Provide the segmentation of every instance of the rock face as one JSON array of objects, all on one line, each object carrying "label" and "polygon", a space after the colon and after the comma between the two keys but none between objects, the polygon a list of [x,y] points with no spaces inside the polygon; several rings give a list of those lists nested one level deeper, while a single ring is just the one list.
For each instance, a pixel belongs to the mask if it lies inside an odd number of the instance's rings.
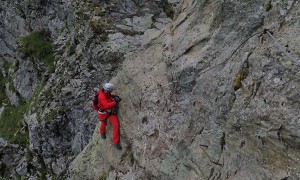
[{"label": "rock face", "polygon": [[[13,71],[2,66],[2,73],[12,78],[18,95],[29,102],[33,99],[38,100],[24,116],[24,125],[29,131],[29,146],[16,154],[30,152],[32,158],[17,161],[5,166],[7,172],[15,172],[12,177],[20,176],[30,178],[53,178],[57,177],[75,179],[266,179],[300,179],[299,88],[300,84],[299,23],[296,17],[299,13],[300,5],[299,1],[264,1],[260,0],[248,1],[183,0],[179,1],[127,1],[105,1],[95,2],[69,1],[38,4],[42,2],[22,2],[15,4],[4,3],[0,5],[1,15],[5,20],[0,28],[1,36],[1,65],[19,58],[27,68]],[[107,81],[116,84],[114,92],[122,97],[118,114],[121,127],[121,143],[124,149],[120,152],[111,146],[111,128],[107,128],[107,140],[102,140],[98,132],[99,127],[96,113],[91,108],[91,100],[94,88]],[[26,55],[16,53],[16,42],[19,37],[26,34],[32,30],[37,31],[42,29],[50,30],[56,58],[55,73],[41,72],[41,65],[33,61],[38,67],[34,66]],[[42,79],[46,80],[40,94],[28,93],[36,90]],[[13,23],[8,23],[13,14],[17,16],[18,27]],[[171,10],[171,5],[174,11],[172,19],[166,16]],[[33,77],[30,82],[27,77],[21,82],[20,76]],[[11,103],[18,105],[15,97]],[[1,155],[8,152],[2,148]],[[2,178],[8,174],[1,173]]]},{"label": "rock face", "polygon": [[[15,145],[8,142],[1,138],[0,141],[0,173],[1,177],[15,177],[18,175],[27,175],[23,173],[28,171],[23,167],[26,167],[25,163],[26,163],[24,156],[24,153],[23,148],[18,145]],[[14,171],[10,171],[10,169],[14,169]]]},{"label": "rock face", "polygon": [[[279,50],[264,29],[268,29],[279,39],[282,46],[289,47],[284,51],[289,51],[298,58],[296,40],[299,35],[299,24],[295,21],[277,20],[278,16],[294,17],[300,3],[294,2],[291,6],[275,2],[271,12],[266,12],[261,1],[252,1],[250,6],[249,1],[228,2],[206,1],[182,1],[180,11],[174,21],[163,29],[147,44],[147,48],[137,54],[129,54],[123,63],[122,69],[111,81],[119,86],[116,93],[123,97],[119,113],[123,136],[122,143],[125,148],[123,156],[115,166],[119,153],[107,150],[97,133],[93,135],[94,140],[75,160],[72,170],[75,177],[100,177],[99,169],[87,171],[83,170],[97,165],[97,160],[91,157],[97,153],[105,173],[108,179],[115,177],[139,179],[143,178],[176,179],[299,179],[299,141],[298,98],[290,96],[298,96],[299,78],[299,66],[294,63]],[[289,14],[279,15],[280,11],[289,7]],[[110,161],[111,153],[117,158]],[[108,163],[114,168],[108,168]],[[132,152],[132,158],[128,157]]]}]

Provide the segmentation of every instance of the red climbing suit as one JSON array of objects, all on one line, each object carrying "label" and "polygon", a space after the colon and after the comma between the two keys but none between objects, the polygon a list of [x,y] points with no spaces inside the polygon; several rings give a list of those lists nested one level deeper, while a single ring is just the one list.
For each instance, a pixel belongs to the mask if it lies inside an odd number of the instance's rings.
[{"label": "red climbing suit", "polygon": [[119,142],[120,137],[119,136],[119,125],[118,118],[116,114],[112,108],[116,106],[117,103],[116,103],[112,97],[110,92],[106,93],[102,90],[98,92],[98,107],[100,108],[98,111],[98,117],[101,122],[100,129],[100,134],[105,134],[105,130],[107,125],[107,119],[109,119],[112,125],[113,129],[113,139],[112,137],[113,144],[118,144]]}]

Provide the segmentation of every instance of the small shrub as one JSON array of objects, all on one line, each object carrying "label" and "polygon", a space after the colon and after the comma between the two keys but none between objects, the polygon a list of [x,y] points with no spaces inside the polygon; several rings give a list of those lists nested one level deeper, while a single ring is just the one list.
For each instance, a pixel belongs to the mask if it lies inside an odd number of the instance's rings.
[{"label": "small shrub", "polygon": [[94,12],[96,16],[100,16],[104,15],[105,10],[104,12],[101,7],[97,6],[93,8]]},{"label": "small shrub", "polygon": [[248,50],[248,56],[247,54],[248,57],[252,55],[254,51],[254,48],[252,48]]},{"label": "small shrub", "polygon": [[172,4],[167,1],[169,0],[164,0],[162,1],[163,5],[163,11],[165,12],[168,17],[173,18],[174,16],[174,12]]},{"label": "small shrub", "polygon": [[6,62],[1,66],[6,70],[9,70],[12,66],[13,68],[13,63],[7,62]]},{"label": "small shrub", "polygon": [[49,88],[49,89],[43,92],[44,96],[46,97],[46,101],[49,101],[47,102],[54,100],[54,96],[51,90],[51,88]]},{"label": "small shrub", "polygon": [[50,112],[45,118],[45,122],[47,123],[51,123],[57,115],[58,113],[58,111],[57,110],[54,110],[50,111]]},{"label": "small shrub", "polygon": [[94,32],[100,34],[104,32],[105,31],[103,26],[101,22],[97,20],[93,19],[89,21],[89,24]]},{"label": "small shrub", "polygon": [[76,13],[78,21],[79,20],[83,20],[84,18],[84,10],[83,9],[79,9]]},{"label": "small shrub", "polygon": [[103,41],[107,41],[108,39],[108,34],[105,29],[105,25],[100,21],[93,19],[89,21],[89,23],[94,33],[98,34],[99,35],[101,40]]},{"label": "small shrub", "polygon": [[108,33],[105,31],[100,34],[100,39],[103,41],[108,41],[109,37],[108,39]]},{"label": "small shrub", "polygon": [[17,7],[16,5],[16,11],[21,18],[26,19],[26,17],[25,13],[19,4]]},{"label": "small shrub", "polygon": [[87,65],[88,70],[90,70],[90,71],[95,69],[92,63],[90,62],[88,62]]},{"label": "small shrub", "polygon": [[140,32],[132,30],[122,29],[118,29],[122,34],[131,36],[138,35],[142,35],[143,33],[144,32]]},{"label": "small shrub", "polygon": [[236,91],[242,87],[242,80],[246,79],[247,75],[248,75],[248,71],[245,69],[241,69],[237,74],[235,79],[233,85],[234,90]]},{"label": "small shrub", "polygon": [[43,61],[43,62],[47,67],[49,72],[53,72],[54,70],[54,58],[52,46],[50,41],[46,40],[48,35],[47,33],[43,32],[34,32],[24,37],[20,38],[19,43],[20,46],[19,51],[24,53],[30,57],[33,58],[37,58]]},{"label": "small shrub", "polygon": [[272,8],[271,0],[265,0],[264,5],[264,7],[267,12],[271,10]]}]

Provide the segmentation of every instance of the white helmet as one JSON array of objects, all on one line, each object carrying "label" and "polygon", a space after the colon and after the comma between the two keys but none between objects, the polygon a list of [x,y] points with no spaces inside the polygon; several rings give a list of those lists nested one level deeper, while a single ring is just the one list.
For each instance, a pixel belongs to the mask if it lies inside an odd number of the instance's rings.
[{"label": "white helmet", "polygon": [[107,84],[104,84],[103,89],[106,91],[112,91],[113,89],[113,84],[109,83],[105,83]]}]

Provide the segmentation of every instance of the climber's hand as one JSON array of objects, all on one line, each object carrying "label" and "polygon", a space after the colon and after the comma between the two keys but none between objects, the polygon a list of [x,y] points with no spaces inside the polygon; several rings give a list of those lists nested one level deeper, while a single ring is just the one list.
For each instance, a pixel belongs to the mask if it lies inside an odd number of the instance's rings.
[{"label": "climber's hand", "polygon": [[122,100],[121,99],[119,96],[114,95],[113,97],[117,104],[118,103]]}]

